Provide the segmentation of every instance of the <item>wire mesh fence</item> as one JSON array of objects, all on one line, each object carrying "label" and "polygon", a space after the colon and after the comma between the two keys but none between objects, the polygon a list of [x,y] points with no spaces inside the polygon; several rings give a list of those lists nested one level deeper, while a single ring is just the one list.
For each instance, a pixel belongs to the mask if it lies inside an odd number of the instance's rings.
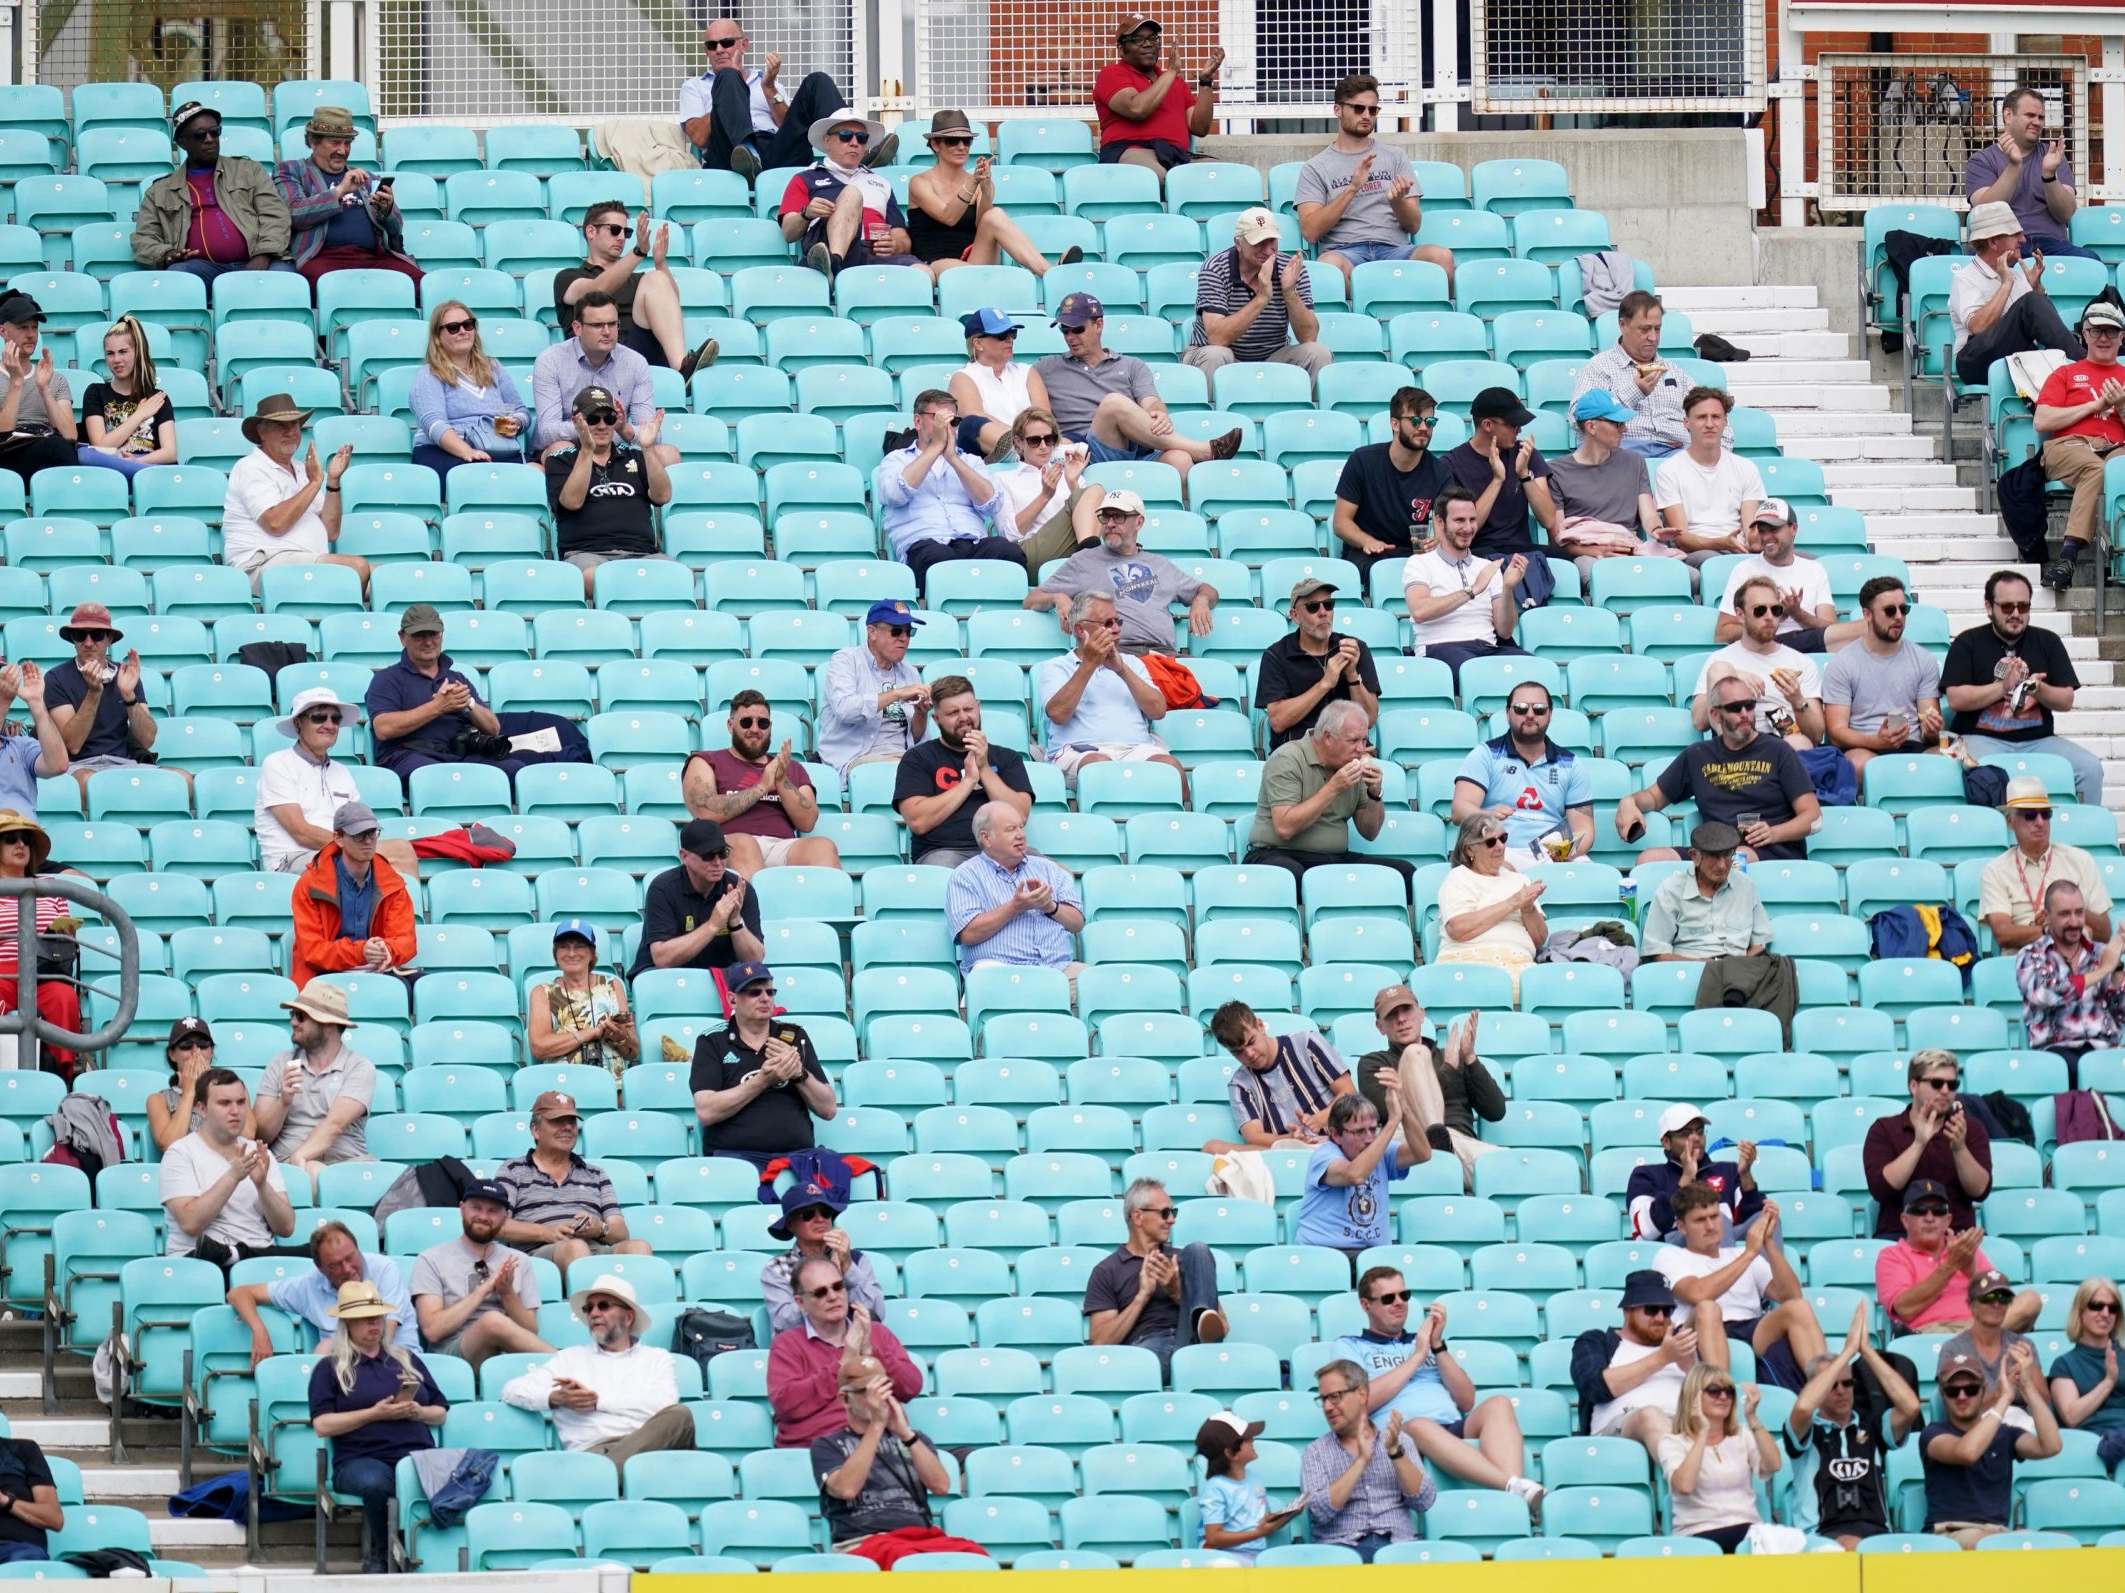
[{"label": "wire mesh fence", "polygon": [[313,23],[319,10],[312,0],[146,0],[33,0],[19,12],[28,50],[34,51],[33,81],[68,89],[89,82],[149,81],[166,90],[181,82],[206,79],[249,81],[265,86],[317,74]]},{"label": "wire mesh fence", "polygon": [[1762,110],[1766,97],[1765,0],[1470,0],[1471,105],[1474,113],[1503,115],[1745,112]]}]

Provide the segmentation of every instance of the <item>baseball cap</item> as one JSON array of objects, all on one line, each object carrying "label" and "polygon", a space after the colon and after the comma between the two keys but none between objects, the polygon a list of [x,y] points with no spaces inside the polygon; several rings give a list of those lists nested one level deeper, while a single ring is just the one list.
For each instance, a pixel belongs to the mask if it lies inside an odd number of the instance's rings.
[{"label": "baseball cap", "polygon": [[1241,1442],[1260,1435],[1267,1428],[1264,1421],[1249,1421],[1229,1410],[1222,1410],[1205,1419],[1198,1431],[1197,1444],[1200,1450],[1207,1440],[1214,1445],[1222,1437],[1228,1436]]},{"label": "baseball cap", "polygon": [[1782,525],[1795,523],[1795,515],[1786,500],[1774,497],[1768,497],[1760,501],[1751,524],[1771,524]]},{"label": "baseball cap", "polygon": [[1140,13],[1131,12],[1123,14],[1116,23],[1115,36],[1117,40],[1127,37],[1134,33],[1146,28],[1162,32],[1161,24],[1154,19]]},{"label": "baseball cap", "polygon": [[571,407],[575,414],[585,416],[599,410],[611,411],[616,414],[620,412],[620,407],[609,390],[599,386],[584,387],[576,396]]},{"label": "baseball cap", "polygon": [[960,323],[967,335],[1015,336],[1021,328],[1011,317],[992,307],[983,307],[961,316]]},{"label": "baseball cap", "polygon": [[214,1043],[212,1033],[206,1021],[198,1017],[186,1016],[173,1022],[166,1040],[166,1049],[173,1048],[182,1040],[193,1038],[204,1039],[210,1046]]},{"label": "baseball cap", "polygon": [[1943,1183],[1936,1180],[1921,1179],[1913,1181],[1906,1186],[1902,1202],[1902,1209],[1907,1211],[1921,1202],[1934,1201],[1945,1205],[1949,1204],[1948,1192]]},{"label": "baseball cap", "polygon": [[1412,990],[1406,984],[1395,984],[1382,989],[1375,996],[1373,1006],[1376,1018],[1383,1018],[1402,1005],[1420,1005]]},{"label": "baseball cap", "polygon": [[865,625],[876,624],[920,626],[927,622],[914,613],[910,605],[904,600],[880,600],[870,605],[865,614]]},{"label": "baseball cap", "polygon": [[1986,1380],[1983,1367],[1974,1356],[1965,1353],[1942,1357],[1938,1366],[1938,1385],[1944,1392],[1951,1381],[1976,1384],[1981,1390]]},{"label": "baseball cap", "polygon": [[1704,1114],[1691,1103],[1678,1103],[1668,1107],[1660,1116],[1656,1128],[1660,1138],[1685,1130],[1695,1123],[1707,1121]]},{"label": "baseball cap", "polygon": [[1323,591],[1332,593],[1338,590],[1335,584],[1319,577],[1310,576],[1301,578],[1294,582],[1289,592],[1288,601],[1294,602]]},{"label": "baseball cap", "polygon": [[1605,420],[1626,424],[1635,418],[1633,412],[1605,388],[1595,386],[1580,396],[1571,406],[1570,419],[1575,423],[1582,424],[1591,420]]},{"label": "baseball cap", "polygon": [[2014,1286],[2004,1273],[1995,1267],[1980,1272],[1972,1279],[1968,1289],[1968,1297],[1974,1301],[1995,1293],[2004,1292],[2011,1296],[2014,1291]]},{"label": "baseball cap", "polygon": [[577,1105],[572,1095],[560,1090],[549,1090],[537,1095],[529,1116],[534,1122],[543,1117],[580,1116]]},{"label": "baseball cap", "polygon": [[732,991],[741,991],[750,985],[771,980],[774,976],[766,964],[756,961],[744,961],[732,965],[725,970],[724,981],[727,988]]},{"label": "baseball cap", "polygon": [[407,635],[442,632],[444,628],[439,612],[434,605],[426,603],[416,603],[409,606],[402,614],[399,629],[400,635]]},{"label": "baseball cap", "polygon": [[171,126],[173,136],[181,131],[191,122],[202,116],[214,116],[218,122],[222,114],[214,107],[197,100],[189,100],[178,105],[172,113]]},{"label": "baseball cap", "polygon": [[1689,836],[1692,849],[1702,853],[1722,853],[1735,851],[1741,843],[1740,834],[1734,826],[1720,821],[1707,820],[1696,825]]},{"label": "baseball cap", "polygon": [[1137,493],[1124,489],[1107,492],[1098,507],[1102,511],[1110,509],[1123,513],[1141,515],[1146,511],[1143,501]]},{"label": "baseball cap", "polygon": [[1052,324],[1066,329],[1075,330],[1103,317],[1103,307],[1100,300],[1089,293],[1073,292],[1064,296],[1057,307]]},{"label": "baseball cap", "polygon": [[362,835],[379,831],[381,827],[380,820],[368,804],[358,801],[350,801],[339,806],[334,813],[333,828],[336,833],[351,835]]},{"label": "baseball cap", "polygon": [[1235,221],[1234,234],[1237,241],[1250,244],[1280,238],[1281,232],[1274,215],[1265,207],[1254,207],[1241,212]]},{"label": "baseball cap", "polygon": [[1479,392],[1471,403],[1470,414],[1473,423],[1488,419],[1504,420],[1515,426],[1527,426],[1535,418],[1511,389],[1500,387],[1490,387]]},{"label": "baseball cap", "polygon": [[0,299],[0,323],[11,324],[27,324],[44,321],[46,317],[38,302],[27,293],[13,292]]},{"label": "baseball cap", "polygon": [[500,1206],[505,1210],[510,1209],[512,1203],[506,1186],[493,1179],[479,1179],[468,1184],[461,1193],[460,1203],[473,1200],[484,1200]]},{"label": "baseball cap", "polygon": [[2082,322],[2084,328],[2099,325],[2115,329],[2125,330],[2125,315],[2107,301],[2099,299],[2090,303],[2084,312]]},{"label": "baseball cap", "polygon": [[580,917],[569,917],[555,923],[551,939],[556,943],[566,937],[575,937],[586,941],[595,952],[600,944],[600,934],[596,925],[588,919]]},{"label": "baseball cap", "polygon": [[689,821],[681,830],[679,840],[681,850],[703,857],[724,853],[727,849],[725,834],[720,824],[712,820],[698,818]]}]

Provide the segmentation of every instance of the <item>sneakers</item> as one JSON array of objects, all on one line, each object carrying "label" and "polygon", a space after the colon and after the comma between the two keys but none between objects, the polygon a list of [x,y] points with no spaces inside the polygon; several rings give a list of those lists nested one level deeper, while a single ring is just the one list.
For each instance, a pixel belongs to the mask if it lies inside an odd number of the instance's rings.
[{"label": "sneakers", "polygon": [[1196,1342],[1204,1344],[1222,1343],[1228,1334],[1228,1320],[1220,1310],[1210,1309],[1199,1313],[1196,1322]]},{"label": "sneakers", "polygon": [[1016,446],[1015,440],[1007,430],[986,453],[984,462],[991,466],[999,464],[1013,455]]},{"label": "sneakers", "polygon": [[762,164],[758,155],[748,146],[740,145],[733,148],[730,157],[730,170],[743,178],[749,187],[755,182],[762,169]]},{"label": "sneakers", "polygon": [[828,246],[823,242],[810,247],[804,256],[806,265],[823,275],[830,286],[833,281],[837,264]]},{"label": "sneakers", "polygon": [[1238,454],[1243,438],[1243,430],[1238,427],[1210,440],[1211,457],[1216,460],[1230,460]]},{"label": "sneakers", "polygon": [[897,157],[900,142],[897,134],[889,133],[882,141],[865,155],[861,163],[865,168],[881,168],[893,165]]},{"label": "sneakers", "polygon": [[2062,592],[2070,589],[2073,585],[2076,566],[2087,549],[2087,542],[2070,540],[2062,540],[2059,556],[2044,567],[2043,581],[2046,586]]},{"label": "sneakers", "polygon": [[1082,246],[1070,245],[1059,258],[1058,264],[1066,266],[1081,262],[1083,258]]},{"label": "sneakers", "polygon": [[1523,1476],[1514,1476],[1507,1481],[1507,1491],[1525,1502],[1529,1511],[1531,1522],[1539,1523],[1541,1502],[1546,1491],[1544,1487]]},{"label": "sneakers", "polygon": [[686,356],[679,367],[679,374],[684,381],[700,370],[708,368],[715,363],[720,351],[719,341],[712,337],[704,340],[701,345]]}]

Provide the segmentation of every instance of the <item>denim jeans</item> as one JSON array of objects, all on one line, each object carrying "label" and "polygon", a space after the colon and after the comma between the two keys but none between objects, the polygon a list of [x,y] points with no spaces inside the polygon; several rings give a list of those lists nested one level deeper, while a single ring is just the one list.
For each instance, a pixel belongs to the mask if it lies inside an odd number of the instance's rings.
[{"label": "denim jeans", "polygon": [[365,1569],[386,1564],[389,1550],[387,1509],[394,1493],[394,1466],[380,1459],[369,1457],[334,1457],[332,1483],[335,1491],[355,1495],[361,1500],[365,1519]]}]

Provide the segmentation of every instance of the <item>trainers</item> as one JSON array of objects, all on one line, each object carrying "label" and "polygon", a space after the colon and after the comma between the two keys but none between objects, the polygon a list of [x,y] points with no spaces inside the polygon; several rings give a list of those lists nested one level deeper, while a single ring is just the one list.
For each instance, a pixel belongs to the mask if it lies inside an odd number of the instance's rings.
[{"label": "trainers", "polygon": [[999,464],[1013,455],[1016,445],[1015,440],[1007,430],[985,454],[985,463],[992,466]]},{"label": "trainers", "polygon": [[718,357],[720,350],[719,341],[712,337],[706,339],[694,350],[683,359],[678,371],[683,381],[689,378],[698,371],[711,367]]},{"label": "trainers", "polygon": [[1542,1486],[1523,1476],[1514,1476],[1507,1481],[1507,1491],[1526,1502],[1532,1522],[1539,1522],[1541,1502],[1546,1491]]},{"label": "trainers", "polygon": [[812,246],[806,251],[805,262],[809,267],[822,274],[830,286],[833,280],[836,268],[836,262],[828,246],[824,242]]},{"label": "trainers", "polygon": [[881,168],[893,165],[898,154],[900,142],[896,134],[889,133],[876,147],[867,153],[861,163],[865,168]]},{"label": "trainers", "polygon": [[740,145],[733,149],[730,156],[730,170],[743,178],[749,187],[755,182],[762,169],[762,164],[757,154],[748,146]]},{"label": "trainers", "polygon": [[1243,437],[1243,430],[1238,427],[1210,440],[1211,457],[1216,460],[1228,460],[1234,458],[1239,451]]},{"label": "trainers", "polygon": [[1227,1320],[1220,1310],[1210,1309],[1199,1313],[1196,1323],[1196,1342],[1204,1344],[1216,1344],[1225,1340],[1228,1330]]},{"label": "trainers", "polygon": [[2043,574],[2043,582],[2049,588],[2062,592],[2069,590],[2074,583],[2076,561],[2069,557],[2062,556],[2047,564]]},{"label": "trainers", "polygon": [[1083,258],[1083,251],[1081,246],[1071,245],[1061,255],[1058,264],[1067,266],[1081,262]]}]

